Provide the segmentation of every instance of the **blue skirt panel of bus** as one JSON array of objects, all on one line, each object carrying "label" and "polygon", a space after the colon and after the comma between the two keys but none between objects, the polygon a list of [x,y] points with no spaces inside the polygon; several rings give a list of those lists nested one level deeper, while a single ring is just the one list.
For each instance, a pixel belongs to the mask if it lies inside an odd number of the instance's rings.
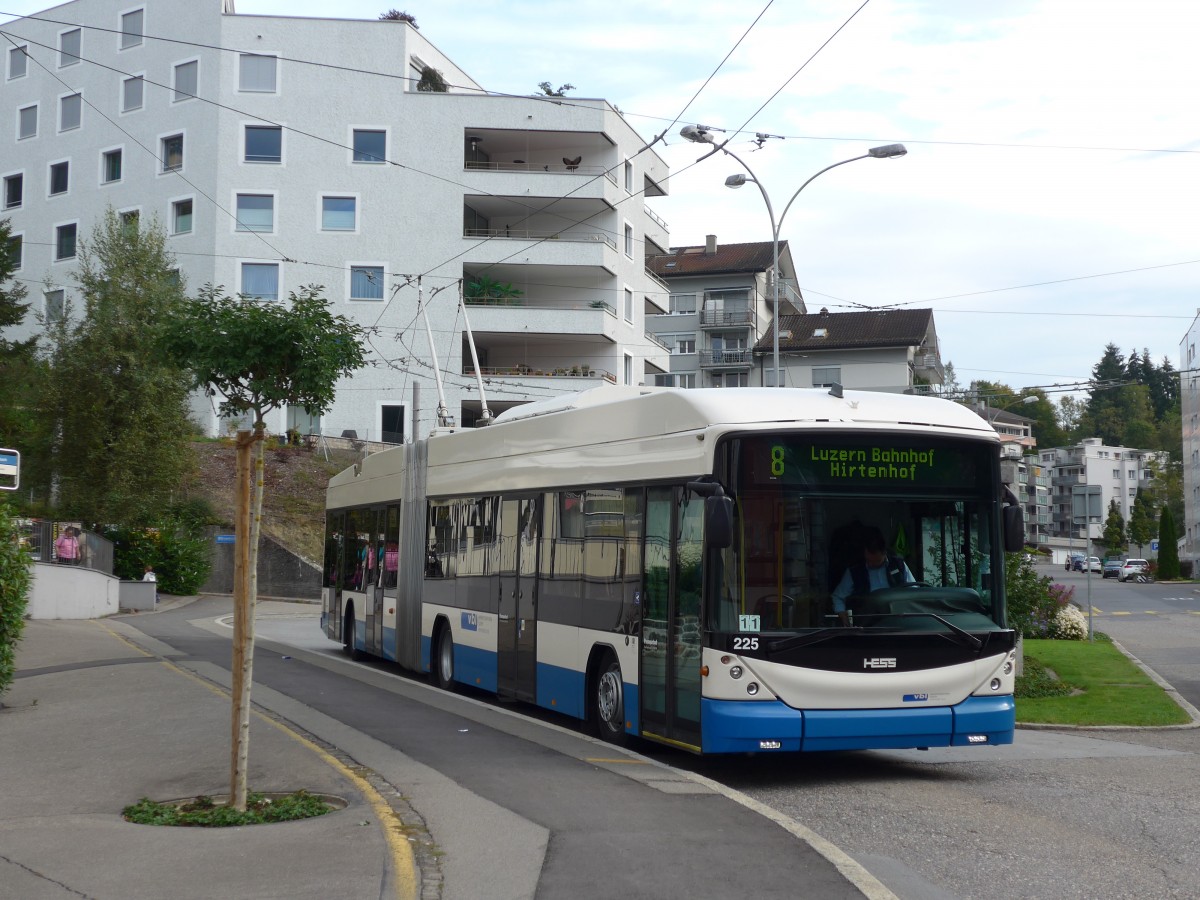
[{"label": "blue skirt panel of bus", "polygon": [[396,644],[396,630],[385,626],[383,629],[383,638],[382,655],[386,660],[396,661],[396,656],[395,648]]},{"label": "blue skirt panel of bus", "polygon": [[[495,693],[497,689],[497,657],[495,652],[453,643],[453,656],[454,680],[459,683]],[[423,671],[427,672],[431,671],[431,639],[423,635],[421,639],[421,666]]]},{"label": "blue skirt panel of bus", "polygon": [[823,710],[800,712],[778,701],[722,701],[706,699],[702,701],[702,750],[707,753],[755,752],[766,749],[785,751],[820,751],[866,749],[902,749],[915,747],[1012,744],[1016,710],[1011,696],[996,697],[970,697],[956,707],[948,707],[866,710]]},{"label": "blue skirt panel of bus", "polygon": [[536,671],[536,702],[539,706],[579,718],[584,718],[586,705],[584,701],[585,689],[585,673],[561,667],[539,662]]}]

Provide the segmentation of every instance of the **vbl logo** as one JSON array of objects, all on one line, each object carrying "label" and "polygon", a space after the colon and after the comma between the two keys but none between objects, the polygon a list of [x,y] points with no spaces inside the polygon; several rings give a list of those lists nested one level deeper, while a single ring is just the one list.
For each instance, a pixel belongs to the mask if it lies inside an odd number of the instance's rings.
[{"label": "vbl logo", "polygon": [[478,631],[478,617],[476,613],[463,612],[461,615],[461,626],[464,630],[473,631]]}]

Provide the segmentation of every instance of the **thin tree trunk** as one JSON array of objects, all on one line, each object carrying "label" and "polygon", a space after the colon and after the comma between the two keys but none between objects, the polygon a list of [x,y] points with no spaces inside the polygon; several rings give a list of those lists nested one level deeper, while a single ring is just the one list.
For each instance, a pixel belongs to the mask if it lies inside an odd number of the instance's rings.
[{"label": "thin tree trunk", "polygon": [[256,438],[252,432],[240,431],[237,436],[237,507],[235,517],[235,536],[234,625],[232,667],[232,719],[230,804],[239,811],[246,810],[250,699],[253,655],[253,583],[250,577],[253,570],[251,502],[251,452]]}]

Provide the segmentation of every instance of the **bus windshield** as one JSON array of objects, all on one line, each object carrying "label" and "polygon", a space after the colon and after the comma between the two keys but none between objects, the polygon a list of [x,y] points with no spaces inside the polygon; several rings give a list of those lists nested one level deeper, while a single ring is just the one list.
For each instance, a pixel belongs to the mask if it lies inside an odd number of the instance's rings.
[{"label": "bus windshield", "polygon": [[1004,627],[1003,562],[997,530],[998,449],[990,444],[936,436],[793,432],[736,436],[726,440],[718,461],[720,479],[731,486],[735,512],[733,545],[713,555],[708,627],[719,632],[801,632],[849,624],[864,629],[994,631]]}]

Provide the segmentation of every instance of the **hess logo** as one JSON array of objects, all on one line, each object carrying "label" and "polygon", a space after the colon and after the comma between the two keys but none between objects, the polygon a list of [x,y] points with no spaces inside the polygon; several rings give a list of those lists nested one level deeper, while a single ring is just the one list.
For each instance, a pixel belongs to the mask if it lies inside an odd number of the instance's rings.
[{"label": "hess logo", "polygon": [[883,658],[877,657],[875,658],[865,658],[863,664],[865,669],[895,669],[897,662],[896,658]]}]

